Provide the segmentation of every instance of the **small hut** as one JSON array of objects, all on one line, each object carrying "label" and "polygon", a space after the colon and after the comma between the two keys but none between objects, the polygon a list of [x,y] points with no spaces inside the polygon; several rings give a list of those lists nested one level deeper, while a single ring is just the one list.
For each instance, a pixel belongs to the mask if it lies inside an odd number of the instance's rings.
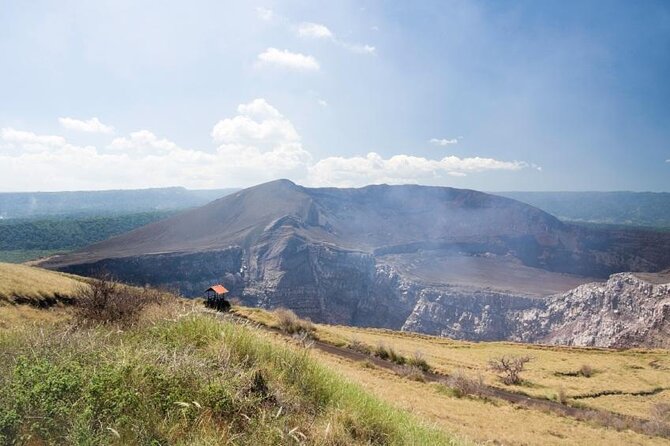
[{"label": "small hut", "polygon": [[225,295],[229,292],[222,284],[217,284],[212,286],[205,290],[206,306],[220,311],[229,311],[231,304],[225,299]]}]

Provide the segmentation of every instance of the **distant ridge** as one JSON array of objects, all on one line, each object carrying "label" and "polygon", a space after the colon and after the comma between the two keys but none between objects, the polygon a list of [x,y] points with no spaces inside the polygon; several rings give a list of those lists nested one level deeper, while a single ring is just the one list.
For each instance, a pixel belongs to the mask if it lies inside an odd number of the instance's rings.
[{"label": "distant ridge", "polygon": [[200,206],[237,190],[231,189],[191,190],[180,187],[170,187],[168,188],[134,189],[120,190],[48,192],[22,192],[0,193],[0,218],[29,218],[55,216],[72,216],[103,215],[152,211],[162,211],[177,210]]},{"label": "distant ridge", "polygon": [[527,203],[544,210],[566,221],[571,221],[603,224],[670,228],[670,192],[638,192],[616,191],[614,192],[498,192],[494,194],[515,199]]}]

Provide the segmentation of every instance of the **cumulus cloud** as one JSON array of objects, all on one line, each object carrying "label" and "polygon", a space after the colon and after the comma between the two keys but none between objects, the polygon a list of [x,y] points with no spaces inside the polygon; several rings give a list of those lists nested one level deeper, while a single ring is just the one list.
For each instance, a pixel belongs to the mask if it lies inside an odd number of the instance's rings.
[{"label": "cumulus cloud", "polygon": [[0,136],[4,142],[3,147],[7,149],[15,149],[20,148],[30,152],[49,150],[49,149],[61,147],[67,144],[64,137],[52,135],[38,135],[32,132],[18,130],[11,128],[3,128],[0,132]]},{"label": "cumulus cloud", "polygon": [[445,146],[449,145],[456,144],[460,141],[459,140],[458,138],[445,139],[447,138],[433,138],[428,141],[432,144],[440,146]]},{"label": "cumulus cloud", "polygon": [[464,176],[470,173],[494,170],[503,170],[514,171],[529,167],[528,163],[521,161],[503,161],[479,157],[461,158],[454,156],[449,156],[436,160],[408,155],[396,155],[386,159],[376,153],[372,152],[363,157],[329,157],[321,160],[309,168],[309,183],[313,184],[351,187],[374,183],[414,183],[438,179],[444,175],[455,176]]},{"label": "cumulus cloud", "polygon": [[180,148],[175,143],[166,139],[161,139],[148,130],[139,130],[130,134],[129,137],[122,137],[116,138],[109,144],[108,148],[113,151],[122,152],[130,156],[134,156],[146,154],[166,153],[170,153]]},{"label": "cumulus cloud", "polygon": [[294,53],[286,49],[282,50],[271,47],[258,55],[257,58],[258,62],[262,65],[272,65],[302,71],[318,71],[320,66],[316,59],[312,56],[299,53]]},{"label": "cumulus cloud", "polygon": [[106,134],[113,133],[114,129],[113,127],[102,123],[96,116],[87,120],[81,120],[68,117],[62,117],[58,119],[63,127],[69,130],[91,133],[101,133]]},{"label": "cumulus cloud", "polygon": [[315,186],[360,186],[372,183],[439,183],[441,179],[488,171],[516,171],[526,168],[540,168],[522,161],[505,161],[481,157],[460,158],[455,156],[432,159],[403,154],[385,158],[376,153],[350,157],[328,157],[315,162],[310,152],[303,147],[301,136],[291,121],[262,97],[238,106],[235,115],[220,120],[212,126],[211,137],[216,147],[202,150],[183,147],[148,130],[141,130],[114,139],[105,147],[77,146],[61,136],[46,135],[10,128],[0,129],[0,190],[61,190],[179,186],[206,188],[232,186],[247,186],[282,177]]},{"label": "cumulus cloud", "polygon": [[254,144],[273,145],[297,142],[301,139],[290,121],[280,114],[278,110],[272,106],[264,99],[260,98],[249,103],[239,105],[237,109],[239,114],[232,118],[227,118],[216,123],[212,130],[211,135],[215,142],[226,144],[245,144],[250,145]]},{"label": "cumulus cloud", "polygon": [[305,38],[328,39],[333,39],[334,35],[329,28],[324,25],[316,23],[307,22],[303,22],[298,26],[297,30],[298,36]]}]

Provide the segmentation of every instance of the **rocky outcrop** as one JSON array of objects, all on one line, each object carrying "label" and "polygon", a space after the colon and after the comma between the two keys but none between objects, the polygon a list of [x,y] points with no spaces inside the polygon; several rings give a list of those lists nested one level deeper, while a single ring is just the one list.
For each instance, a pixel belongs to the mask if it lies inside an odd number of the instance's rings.
[{"label": "rocky outcrop", "polygon": [[618,347],[670,347],[670,284],[653,284],[641,279],[632,273],[619,273],[611,276],[608,281],[584,284],[568,292],[541,299],[477,290],[468,291],[456,289],[452,291],[425,289],[420,292],[417,304],[403,326],[403,330],[426,333],[459,339],[478,340],[504,340],[577,346]]},{"label": "rocky outcrop", "polygon": [[521,312],[517,317],[517,328],[510,338],[515,340],[567,345],[613,347],[631,347],[635,346],[656,347],[670,347],[670,284],[653,284],[643,280],[631,273],[613,274],[607,282],[585,284],[564,294],[553,296],[546,300],[541,307]]},{"label": "rocky outcrop", "polygon": [[401,328],[406,331],[412,331],[459,339],[482,341],[503,340],[508,338],[510,333],[514,332],[516,316],[520,311],[532,308],[539,304],[538,300],[527,296],[509,294],[488,290],[466,289],[455,287],[451,289],[425,289],[420,292],[418,301],[411,314]]}]

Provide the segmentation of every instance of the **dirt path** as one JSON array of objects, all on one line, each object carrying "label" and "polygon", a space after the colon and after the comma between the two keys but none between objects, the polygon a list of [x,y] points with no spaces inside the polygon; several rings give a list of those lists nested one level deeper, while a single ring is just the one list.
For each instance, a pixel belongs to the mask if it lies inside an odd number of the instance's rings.
[{"label": "dirt path", "polygon": [[[561,404],[555,401],[533,397],[486,385],[483,385],[480,391],[482,397],[499,399],[528,408],[554,413],[561,416],[570,417],[580,421],[588,421],[602,426],[619,430],[629,429],[638,433],[670,439],[670,425],[659,422],[654,422],[640,418],[616,413],[599,409],[587,409]],[[398,365],[390,361],[318,340],[312,340],[312,347],[329,354],[352,361],[369,361],[378,367],[396,373]],[[267,326],[239,315],[228,314],[225,317],[235,321],[247,324],[251,324],[274,334],[289,338],[290,337],[276,328]],[[426,382],[446,383],[449,375],[428,372],[424,374]]]}]

